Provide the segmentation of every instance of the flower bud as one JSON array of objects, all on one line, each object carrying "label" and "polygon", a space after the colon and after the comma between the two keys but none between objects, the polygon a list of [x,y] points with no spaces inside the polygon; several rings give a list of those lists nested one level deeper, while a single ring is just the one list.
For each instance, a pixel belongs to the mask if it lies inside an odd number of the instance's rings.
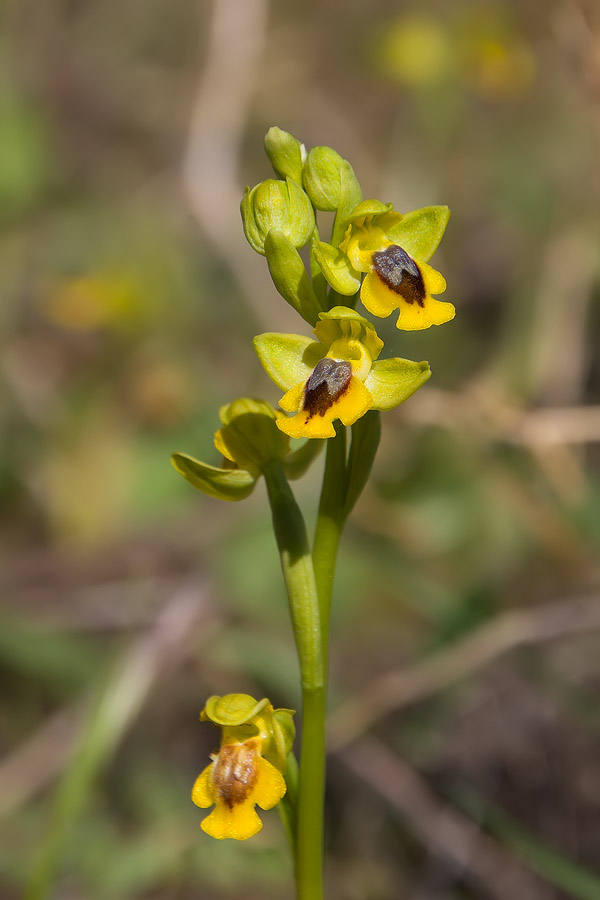
[{"label": "flower bud", "polygon": [[304,161],[306,157],[306,151],[303,145],[289,133],[273,125],[268,131],[264,140],[265,151],[278,177],[284,179],[288,177],[298,184],[302,185],[302,170]]},{"label": "flower bud", "polygon": [[339,205],[341,194],[341,170],[344,160],[335,150],[326,146],[319,146],[311,149],[304,164],[303,175],[303,185],[313,204],[317,209],[325,211],[336,211]]},{"label": "flower bud", "polygon": [[285,181],[270,179],[260,183],[252,189],[247,188],[242,199],[241,210],[245,236],[253,248],[261,255],[265,255],[264,244],[269,231],[274,229],[282,232],[297,249],[303,247],[311,237],[315,227],[314,214],[310,200],[302,188],[289,177]]}]

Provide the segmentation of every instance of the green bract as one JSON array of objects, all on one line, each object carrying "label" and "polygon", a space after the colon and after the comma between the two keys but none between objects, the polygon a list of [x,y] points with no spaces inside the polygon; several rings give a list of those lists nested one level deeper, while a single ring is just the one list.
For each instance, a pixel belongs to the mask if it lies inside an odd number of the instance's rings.
[{"label": "green bract", "polygon": [[314,325],[322,308],[318,300],[303,262],[297,250],[289,239],[283,232],[276,230],[270,230],[263,245],[271,277],[279,293],[308,323]]},{"label": "green bract", "polygon": [[265,254],[264,246],[267,235],[273,229],[282,232],[290,241],[295,248],[300,248],[308,242],[314,230],[315,224],[312,204],[303,189],[288,176],[285,181],[267,179],[251,189],[246,188],[241,205],[241,211],[245,236],[253,248],[261,255]]},{"label": "green bract", "polygon": [[306,152],[303,145],[289,133],[273,125],[268,131],[264,140],[265,151],[278,177],[284,179],[288,177],[299,184],[302,185],[302,173]]}]

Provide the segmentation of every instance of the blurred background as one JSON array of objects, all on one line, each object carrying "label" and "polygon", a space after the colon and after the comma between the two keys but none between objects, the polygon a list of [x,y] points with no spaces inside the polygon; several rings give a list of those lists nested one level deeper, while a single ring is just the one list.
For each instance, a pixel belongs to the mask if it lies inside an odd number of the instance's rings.
[{"label": "blurred background", "polygon": [[[271,175],[261,142],[274,123],[311,145],[330,144],[352,162],[366,196],[394,202],[399,210],[446,202],[453,216],[434,265],[445,274],[458,317],[447,327],[409,334],[381,323],[389,354],[430,360],[434,375],[426,388],[383,420],[383,438],[371,483],[356,508],[343,542],[335,590],[328,801],[328,875],[330,900],[547,900],[600,898],[600,605],[600,405],[600,228],[600,8],[595,0],[505,0],[501,2],[278,0],[7,0],[0,14],[0,563],[0,898],[91,900],[287,900],[293,896],[291,864],[276,813],[267,813],[262,835],[244,845],[205,837],[188,793],[219,737],[196,718],[208,694],[244,691],[286,707],[298,705],[298,673],[263,485],[244,504],[223,504],[196,493],[168,464],[172,449],[218,463],[212,444],[219,406],[239,395],[279,396],[252,353],[251,337],[263,330],[299,331],[299,321],[275,292],[262,260],[244,242],[239,217],[241,190]],[[295,489],[313,522],[321,462]]]}]

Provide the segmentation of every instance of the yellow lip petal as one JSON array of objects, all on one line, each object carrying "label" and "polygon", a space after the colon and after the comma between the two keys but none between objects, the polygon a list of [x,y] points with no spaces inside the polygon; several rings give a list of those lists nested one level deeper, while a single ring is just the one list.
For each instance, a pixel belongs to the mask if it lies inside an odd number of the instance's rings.
[{"label": "yellow lip petal", "polygon": [[419,262],[418,265],[421,271],[428,294],[432,294],[435,295],[443,293],[446,289],[447,285],[446,281],[442,274],[426,263]]},{"label": "yellow lip petal", "polygon": [[239,840],[245,840],[257,834],[263,827],[261,820],[255,811],[253,802],[248,801],[230,808],[226,804],[220,803],[216,806],[212,813],[201,822],[201,827],[204,832],[212,837],[220,840],[228,838]]},{"label": "yellow lip petal", "polygon": [[[301,382],[283,395],[279,402],[280,407],[287,412],[296,412],[301,408],[304,395],[305,382]],[[277,424],[279,425],[279,420]]]},{"label": "yellow lip petal", "polygon": [[300,438],[305,437],[313,439],[323,439],[335,436],[335,430],[333,426],[333,420],[332,416],[326,415],[324,417],[316,416],[311,416],[302,410],[296,415],[290,418],[281,419],[277,421],[277,427],[283,432],[289,436],[295,438]]},{"label": "yellow lip petal", "polygon": [[374,315],[383,318],[389,316],[398,306],[402,299],[397,293],[388,288],[382,280],[373,272],[369,272],[365,277],[362,285],[360,294],[361,300],[366,309]]},{"label": "yellow lip petal", "polygon": [[370,271],[365,277],[361,290],[361,299],[364,305],[372,314],[383,318],[388,316],[397,308],[400,313],[396,324],[399,329],[410,331],[421,330],[450,321],[455,315],[455,309],[452,304],[435,299],[432,295],[442,293],[446,288],[446,282],[443,276],[426,263],[417,263],[422,276],[425,295],[422,301],[422,305],[418,302],[409,302],[397,291],[388,286],[382,278],[374,271]]},{"label": "yellow lip petal", "polygon": [[[303,437],[324,439],[335,436],[334,420],[339,418],[345,425],[351,425],[372,407],[372,399],[370,393],[359,378],[352,376],[348,388],[324,413],[311,415],[307,410],[301,409],[294,417],[277,420],[277,426],[285,433],[292,437]],[[291,402],[288,408],[293,409]]]},{"label": "yellow lip petal", "polygon": [[428,295],[423,307],[413,304],[402,303],[399,316],[396,324],[399,329],[410,331],[426,329],[433,325],[440,325],[453,319],[456,311],[452,303],[440,301]]},{"label": "yellow lip petal", "polygon": [[271,809],[281,800],[286,791],[286,785],[285,780],[279,770],[265,759],[261,758],[259,762],[259,773],[257,783],[252,796],[252,800],[258,804],[263,810]]},{"label": "yellow lip petal", "polygon": [[213,764],[209,764],[198,777],[195,782],[192,789],[192,802],[197,806],[201,808],[205,808],[209,807],[215,803],[215,796],[211,780],[211,775]]}]

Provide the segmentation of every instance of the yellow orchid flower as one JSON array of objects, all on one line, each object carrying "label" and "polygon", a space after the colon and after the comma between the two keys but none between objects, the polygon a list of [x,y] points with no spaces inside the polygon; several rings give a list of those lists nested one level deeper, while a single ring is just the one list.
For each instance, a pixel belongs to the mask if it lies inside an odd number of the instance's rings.
[{"label": "yellow orchid flower", "polygon": [[443,293],[447,286],[443,276],[425,262],[410,254],[411,244],[419,244],[411,237],[406,218],[411,218],[386,208],[385,211],[371,215],[354,217],[339,248],[346,256],[356,273],[366,273],[360,291],[361,301],[367,310],[378,317],[387,317],[396,309],[400,310],[396,326],[402,330],[420,330],[449,321],[456,315],[453,304],[436,300],[433,295]]},{"label": "yellow orchid flower", "polygon": [[262,830],[262,823],[254,808],[257,804],[263,811],[274,807],[286,793],[286,784],[283,774],[294,737],[293,710],[283,709],[275,710],[266,698],[258,702],[248,694],[230,694],[223,697],[211,696],[200,715],[201,721],[209,721],[223,728],[220,751],[211,755],[212,761],[197,778],[192,790],[192,802],[200,808],[216,807],[200,824],[204,832],[217,839],[246,840]]},{"label": "yellow orchid flower", "polygon": [[210,465],[188,454],[176,452],[171,455],[171,462],[176,471],[196,488],[211,497],[228,501],[241,501],[252,493],[265,465],[274,460],[281,461],[287,478],[294,479],[301,477],[315,458],[320,448],[316,445],[302,447],[294,452],[289,452],[289,439],[275,427],[277,419],[285,416],[282,412],[273,410],[269,404],[254,398],[239,398],[219,410],[222,426],[215,434],[214,441],[216,449],[222,454],[223,459],[221,467]]},{"label": "yellow orchid flower", "polygon": [[207,834],[217,839],[231,838],[244,841],[262,830],[262,822],[255,810],[255,804],[265,811],[274,807],[285,794],[286,784],[282,774],[261,755],[262,742],[259,736],[243,741],[234,741],[223,743],[218,753],[212,756],[212,763],[206,767],[197,779],[192,790],[192,802],[200,808],[208,808],[214,804],[215,808],[201,823],[201,828]]},{"label": "yellow orchid flower", "polygon": [[262,334],[255,338],[254,345],[262,365],[275,383],[286,391],[279,402],[283,409],[296,415],[276,419],[276,426],[290,437],[327,438],[335,436],[334,421],[339,418],[344,425],[352,425],[370,409],[391,409],[409,397],[430,375],[429,364],[401,359],[378,359],[383,343],[370,322],[348,307],[336,307],[328,312],[321,313],[314,331],[317,341],[295,335]]}]

